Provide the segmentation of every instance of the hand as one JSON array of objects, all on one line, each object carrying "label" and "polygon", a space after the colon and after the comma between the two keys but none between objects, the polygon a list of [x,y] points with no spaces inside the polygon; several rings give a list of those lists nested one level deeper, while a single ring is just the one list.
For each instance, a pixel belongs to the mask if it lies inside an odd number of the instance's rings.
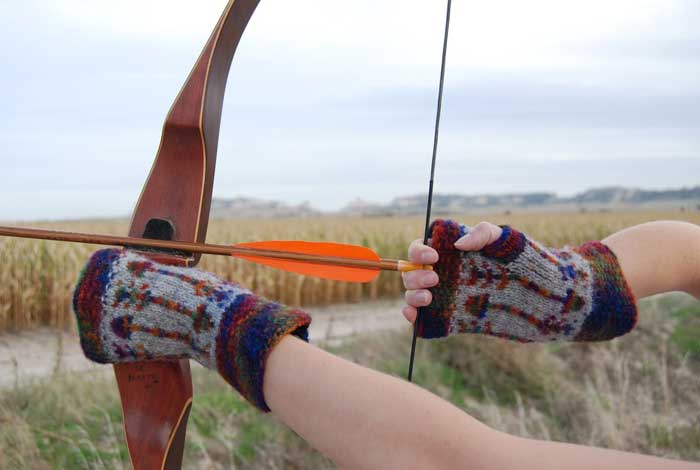
[{"label": "hand", "polygon": [[[508,225],[501,228],[483,222],[473,229],[451,220],[436,220],[430,226],[430,246],[436,250],[439,260],[433,265],[439,284],[422,273],[405,278],[408,305],[403,313],[415,321],[417,306],[423,308],[417,335],[422,338],[441,338],[461,333],[485,334],[522,342],[576,341],[595,341],[608,340],[629,332],[636,325],[637,313],[635,300],[614,253],[603,242],[591,241],[579,246],[556,249],[548,248]],[[421,256],[424,249],[417,245],[409,255]],[[424,294],[425,284],[432,284],[430,297]]]},{"label": "hand", "polygon": [[[428,288],[436,286],[439,280],[436,272],[424,270],[406,272],[402,276],[404,285],[406,289],[405,298],[407,305],[402,309],[402,313],[409,322],[413,323],[417,315],[417,308],[429,305],[432,301],[432,295]],[[502,229],[498,226],[488,222],[480,222],[464,236],[455,242],[454,247],[462,251],[478,251],[497,240],[502,235]],[[435,264],[438,260],[438,254],[436,250],[423,244],[422,239],[417,239],[409,245],[408,256],[411,262],[422,264]]]}]

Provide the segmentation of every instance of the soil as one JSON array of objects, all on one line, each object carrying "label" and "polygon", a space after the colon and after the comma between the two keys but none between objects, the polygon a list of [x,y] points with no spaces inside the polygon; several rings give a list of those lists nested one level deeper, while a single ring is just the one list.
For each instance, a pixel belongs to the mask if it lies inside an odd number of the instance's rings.
[{"label": "soil", "polygon": [[[76,332],[59,332],[53,329],[43,328],[36,330],[0,335],[0,388],[12,387],[29,380],[49,376],[54,372],[100,370],[111,373],[111,367],[92,363],[85,358],[80,347]],[[409,327],[400,312],[403,302],[399,300],[368,302],[330,306],[307,309],[313,318],[310,330],[310,341],[315,344],[325,344],[336,345],[351,338],[356,335],[387,330],[396,330]]]}]

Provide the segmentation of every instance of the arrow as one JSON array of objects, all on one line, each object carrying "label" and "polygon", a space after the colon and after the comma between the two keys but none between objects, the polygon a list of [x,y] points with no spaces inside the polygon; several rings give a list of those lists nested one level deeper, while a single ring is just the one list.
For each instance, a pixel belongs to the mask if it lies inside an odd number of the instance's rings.
[{"label": "arrow", "polygon": [[394,271],[405,272],[422,269],[433,269],[428,265],[421,265],[401,260],[380,258],[371,248],[355,245],[326,242],[294,241],[263,241],[224,245],[104,235],[20,227],[0,226],[0,236],[85,243],[98,245],[121,246],[137,249],[144,248],[175,251],[181,254],[196,253],[231,256],[275,268],[304,275],[340,281],[364,283],[374,280],[381,271]]}]

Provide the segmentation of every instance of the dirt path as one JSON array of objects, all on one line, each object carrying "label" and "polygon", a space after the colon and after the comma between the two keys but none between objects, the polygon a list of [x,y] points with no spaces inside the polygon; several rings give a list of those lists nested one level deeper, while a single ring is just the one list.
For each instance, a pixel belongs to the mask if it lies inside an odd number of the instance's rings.
[{"label": "dirt path", "polygon": [[[60,333],[50,329],[39,329],[32,331],[0,336],[0,388],[12,387],[29,379],[48,376],[55,371],[64,371],[111,370],[108,366],[93,364],[84,357],[80,348],[77,336],[73,333]],[[308,309],[314,318],[310,330],[311,343],[337,344],[355,335],[364,333],[405,328],[407,324],[400,313],[402,300],[393,300],[341,305]]]}]

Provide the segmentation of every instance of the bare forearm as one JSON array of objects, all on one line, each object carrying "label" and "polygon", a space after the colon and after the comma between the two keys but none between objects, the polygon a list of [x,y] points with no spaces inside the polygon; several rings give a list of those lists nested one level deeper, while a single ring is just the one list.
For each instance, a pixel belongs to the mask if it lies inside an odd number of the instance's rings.
[{"label": "bare forearm", "polygon": [[641,298],[658,293],[674,291],[683,291],[700,298],[700,227],[686,222],[670,221],[658,221],[635,226],[615,233],[602,241],[616,253],[627,279],[637,298]]},{"label": "bare forearm", "polygon": [[264,383],[265,399],[274,413],[315,448],[331,458],[342,468],[441,468],[459,466],[488,467],[493,461],[487,462],[483,457],[488,454],[481,449],[497,449],[496,441],[504,436],[480,423],[449,403],[411,384],[390,376],[373,371],[332,355],[294,338],[286,338],[272,351],[267,364]]},{"label": "bare forearm", "polygon": [[[506,435],[483,425],[447,402],[409,383],[359,366],[291,337],[285,339],[272,351],[267,363],[264,382],[265,399],[274,413],[308,442],[343,467],[356,468],[538,468],[542,470],[566,467],[650,468],[699,468],[695,465],[615,451],[558,443],[529,440]],[[655,222],[621,231],[603,240],[616,254],[631,288],[638,298],[661,292],[680,290],[700,296],[700,227],[680,222]]]},{"label": "bare forearm", "polygon": [[510,469],[611,468],[643,470],[648,469],[699,469],[699,464],[675,461],[611,450],[515,437],[494,430],[480,423],[449,403],[407,382],[362,367],[332,355],[293,337],[287,337],[272,351],[267,363],[264,382],[265,399],[275,415],[313,446],[344,468],[386,468],[417,469],[446,468]]},{"label": "bare forearm", "polygon": [[585,470],[591,469],[644,470],[700,470],[700,464],[666,459],[620,451],[565,443],[536,440],[509,436],[510,440],[507,453],[505,453],[501,468],[516,469],[531,469],[546,470],[550,469]]}]

